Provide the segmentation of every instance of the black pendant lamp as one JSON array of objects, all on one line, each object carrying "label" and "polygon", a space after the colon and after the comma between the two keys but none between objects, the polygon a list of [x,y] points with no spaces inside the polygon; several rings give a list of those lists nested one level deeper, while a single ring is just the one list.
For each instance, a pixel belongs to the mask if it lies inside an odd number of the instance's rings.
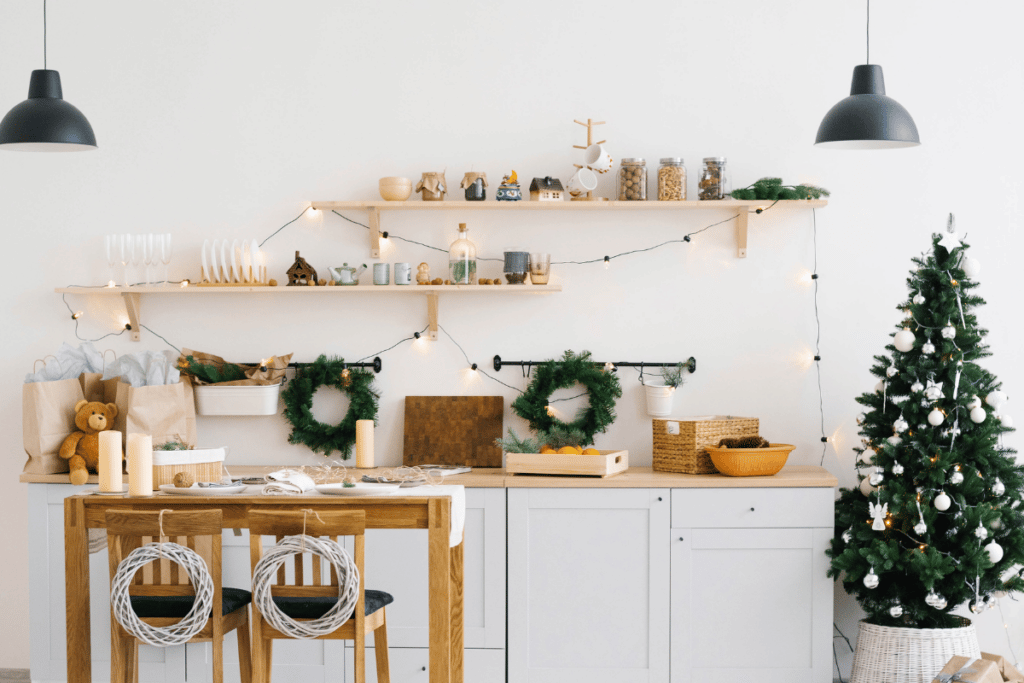
[{"label": "black pendant lamp", "polygon": [[96,149],[97,144],[90,122],[76,107],[62,99],[62,91],[59,71],[46,69],[46,0],[44,1],[44,69],[32,71],[27,99],[10,110],[0,122],[0,149],[16,151],[33,151],[56,152],[83,151]]},{"label": "black pendant lamp", "polygon": [[854,67],[850,96],[840,101],[826,114],[819,127],[815,146],[839,149],[883,149],[909,147],[920,145],[917,128],[909,112],[899,103],[885,95],[884,77],[881,66],[870,64],[870,0],[868,0],[868,63]]}]

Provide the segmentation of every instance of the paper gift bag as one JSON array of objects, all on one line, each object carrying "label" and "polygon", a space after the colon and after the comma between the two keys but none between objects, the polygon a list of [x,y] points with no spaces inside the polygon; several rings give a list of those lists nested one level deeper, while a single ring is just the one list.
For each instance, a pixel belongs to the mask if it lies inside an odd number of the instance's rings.
[{"label": "paper gift bag", "polygon": [[34,474],[50,474],[65,473],[69,471],[68,461],[59,457],[59,449],[65,438],[75,431],[75,405],[84,398],[82,384],[79,378],[44,382],[31,382],[23,384],[23,444],[29,459],[23,471]]},{"label": "paper gift bag", "polygon": [[184,377],[176,384],[135,387],[123,382],[117,382],[115,403],[119,409],[114,428],[124,433],[126,438],[129,433],[151,434],[155,445],[181,438],[185,443],[194,445],[197,439],[194,395],[191,383]]},{"label": "paper gift bag", "polygon": [[952,683],[956,682],[985,683],[1003,683],[1002,677],[995,663],[986,659],[978,659],[962,656],[954,656],[947,663],[932,683]]},{"label": "paper gift bag", "polygon": [[79,379],[83,392],[85,400],[92,402],[109,403],[114,403],[116,400],[116,392],[119,379],[115,378],[104,380],[102,379],[103,373],[91,373],[87,372],[81,374]]},{"label": "paper gift bag", "polygon": [[1024,675],[1016,667],[1001,656],[989,653],[982,652],[981,657],[986,660],[993,662],[997,667],[1004,682],[1015,683],[1024,683]]}]

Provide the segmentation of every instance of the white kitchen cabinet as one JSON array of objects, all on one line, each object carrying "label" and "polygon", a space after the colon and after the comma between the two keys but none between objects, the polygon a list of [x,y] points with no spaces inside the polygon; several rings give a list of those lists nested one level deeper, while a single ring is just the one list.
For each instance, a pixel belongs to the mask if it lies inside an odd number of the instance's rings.
[{"label": "white kitchen cabinet", "polygon": [[[429,683],[429,650],[425,648],[400,648],[392,647],[389,642],[389,670],[391,683]],[[467,683],[505,683],[505,654],[503,650],[485,649],[467,649],[464,653],[464,673],[463,680]],[[376,656],[374,648],[366,648],[366,682],[376,683]],[[348,650],[345,665],[345,681],[350,683],[354,681],[354,659]],[[341,678],[333,678],[337,683],[341,683]]]},{"label": "white kitchen cabinet", "polygon": [[665,489],[510,489],[508,494],[508,680],[517,683],[618,683],[665,682],[669,680],[669,491]]},{"label": "white kitchen cabinet", "polygon": [[[832,489],[719,489],[715,490],[673,490],[673,528],[671,532],[671,670],[673,683],[746,683],[753,680],[766,683],[829,683],[832,678],[832,631],[833,581],[825,576],[829,560],[824,553],[832,534]],[[689,516],[692,526],[679,526]],[[798,523],[800,527],[783,526]]]}]

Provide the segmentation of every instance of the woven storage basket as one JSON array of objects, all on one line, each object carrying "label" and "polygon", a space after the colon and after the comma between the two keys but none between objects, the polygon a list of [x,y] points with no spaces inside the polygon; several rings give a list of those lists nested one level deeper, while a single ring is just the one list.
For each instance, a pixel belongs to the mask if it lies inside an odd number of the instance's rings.
[{"label": "woven storage basket", "polygon": [[794,445],[772,443],[769,448],[721,448],[714,446],[707,447],[712,462],[721,473],[730,476],[770,476],[779,472],[784,466],[791,451],[795,449]]},{"label": "woven storage basket", "polygon": [[693,474],[712,474],[718,473],[705,447],[710,445],[717,445],[722,438],[730,437],[759,436],[759,419],[728,416],[700,416],[674,419],[653,419],[653,470],[660,471]]},{"label": "woven storage basket", "polygon": [[974,625],[968,619],[963,619],[964,627],[944,629],[920,629],[877,626],[861,620],[850,683],[930,683],[953,655],[980,658],[980,650]]},{"label": "woven storage basket", "polygon": [[226,455],[226,448],[217,448],[180,451],[167,451],[153,450],[153,490],[158,490],[161,485],[172,484],[174,475],[180,472],[189,472],[193,477],[195,482],[220,482],[223,475],[223,465]]}]

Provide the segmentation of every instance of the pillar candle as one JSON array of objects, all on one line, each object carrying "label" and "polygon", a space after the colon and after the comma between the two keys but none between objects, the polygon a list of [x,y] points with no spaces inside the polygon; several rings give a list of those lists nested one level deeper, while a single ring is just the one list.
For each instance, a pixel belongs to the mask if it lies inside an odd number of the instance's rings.
[{"label": "pillar candle", "polygon": [[105,492],[123,492],[122,467],[122,436],[120,431],[108,430],[99,433],[99,457],[98,468],[99,490]]},{"label": "pillar candle", "polygon": [[357,420],[356,425],[356,468],[374,468],[374,420]]},{"label": "pillar candle", "polygon": [[152,437],[146,434],[130,433],[127,440],[127,458],[129,478],[129,496],[151,496],[153,492]]}]

